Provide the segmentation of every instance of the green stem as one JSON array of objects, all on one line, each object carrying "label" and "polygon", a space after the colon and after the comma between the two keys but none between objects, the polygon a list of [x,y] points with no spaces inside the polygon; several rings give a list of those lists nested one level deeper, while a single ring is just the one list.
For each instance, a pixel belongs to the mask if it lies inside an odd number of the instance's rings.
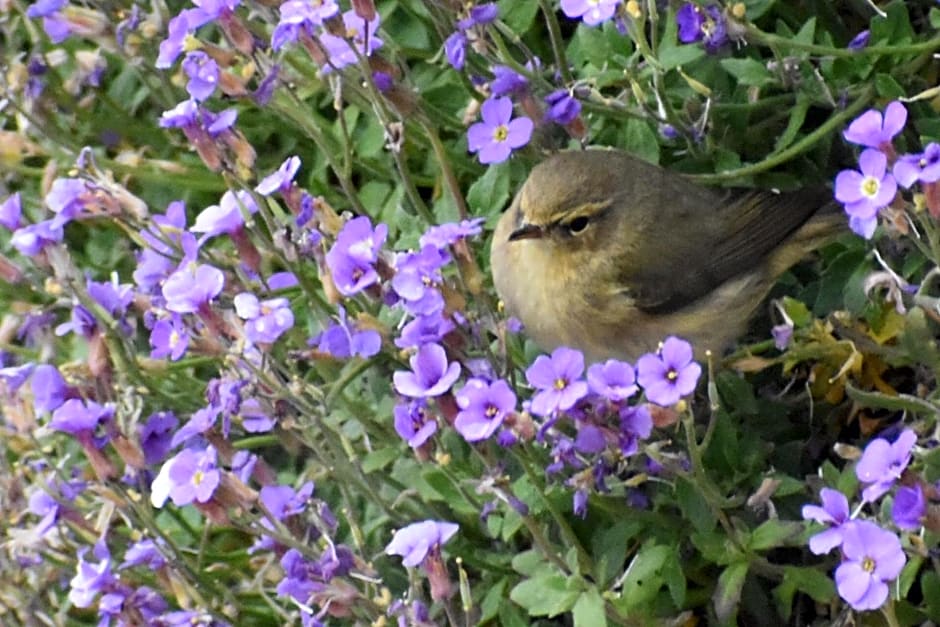
[{"label": "green stem", "polygon": [[776,47],[823,56],[846,58],[865,56],[899,55],[918,54],[925,52],[931,52],[940,48],[940,38],[935,38],[915,44],[883,46],[872,46],[859,50],[851,50],[847,48],[839,48],[795,41],[793,39],[772,34],[762,31],[751,24],[745,25],[748,39],[753,43],[761,44],[771,47]]},{"label": "green stem", "polygon": [[539,4],[542,12],[545,18],[548,29],[550,42],[557,67],[565,84],[571,84],[572,78],[562,43],[562,38],[560,29],[555,12],[548,0],[539,0]]},{"label": "green stem", "polygon": [[809,150],[822,138],[840,128],[870,102],[874,95],[874,88],[869,85],[851,105],[839,113],[832,116],[815,130],[783,150],[769,156],[760,162],[735,169],[713,174],[690,175],[689,178],[698,182],[709,184],[719,183],[755,175],[772,169],[794,158],[798,155]]}]

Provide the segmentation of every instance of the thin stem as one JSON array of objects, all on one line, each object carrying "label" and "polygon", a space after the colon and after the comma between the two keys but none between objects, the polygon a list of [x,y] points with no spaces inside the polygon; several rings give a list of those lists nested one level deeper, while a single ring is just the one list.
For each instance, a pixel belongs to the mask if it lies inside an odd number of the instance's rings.
[{"label": "thin stem", "polygon": [[560,28],[554,10],[548,0],[539,0],[539,4],[545,18],[548,29],[550,42],[557,67],[562,77],[563,81],[567,84],[571,83],[572,79],[562,42],[562,38]]}]

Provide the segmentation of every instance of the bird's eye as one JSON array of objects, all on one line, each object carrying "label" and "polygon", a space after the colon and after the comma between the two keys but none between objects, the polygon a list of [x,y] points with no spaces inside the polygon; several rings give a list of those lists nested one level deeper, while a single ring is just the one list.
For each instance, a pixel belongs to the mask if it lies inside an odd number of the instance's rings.
[{"label": "bird's eye", "polygon": [[577,234],[585,230],[589,223],[589,219],[584,216],[579,216],[570,221],[567,225],[568,231],[573,234]]}]

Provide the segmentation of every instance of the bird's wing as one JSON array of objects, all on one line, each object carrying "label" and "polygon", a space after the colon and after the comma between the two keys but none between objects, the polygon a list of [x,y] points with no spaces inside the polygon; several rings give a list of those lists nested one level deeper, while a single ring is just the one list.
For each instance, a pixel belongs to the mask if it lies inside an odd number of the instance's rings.
[{"label": "bird's wing", "polygon": [[643,224],[637,224],[634,235],[646,242],[654,242],[652,263],[637,267],[622,267],[620,279],[626,293],[639,308],[650,313],[667,313],[676,311],[697,300],[731,278],[756,268],[777,246],[801,227],[831,196],[824,190],[808,190],[790,193],[775,193],[764,191],[719,191],[664,177],[656,193],[659,197],[646,199],[660,208]]}]

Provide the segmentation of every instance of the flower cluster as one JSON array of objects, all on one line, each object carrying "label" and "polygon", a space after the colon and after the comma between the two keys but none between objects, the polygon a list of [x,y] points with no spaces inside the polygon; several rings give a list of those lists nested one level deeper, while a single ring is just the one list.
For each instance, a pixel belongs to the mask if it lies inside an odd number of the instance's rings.
[{"label": "flower cluster", "polygon": [[843,204],[852,230],[866,239],[871,239],[878,224],[878,216],[897,200],[899,187],[910,190],[916,183],[921,186],[928,211],[935,218],[940,217],[940,197],[936,190],[940,175],[940,145],[930,142],[922,152],[898,155],[893,144],[894,140],[904,129],[908,115],[906,107],[899,101],[888,103],[883,114],[873,109],[866,111],[853,121],[842,134],[848,142],[864,147],[859,159],[859,170],[841,170],[835,180],[835,198]]},{"label": "flower cluster", "polygon": [[[861,510],[868,505],[876,506],[881,498],[893,488],[898,481],[902,481],[895,492],[891,513],[893,524],[902,531],[917,531],[924,523],[927,507],[923,482],[907,470],[917,438],[914,431],[908,429],[901,432],[893,442],[879,437],[869,443],[855,467],[855,475],[866,486],[862,492],[862,502],[854,513],[850,513],[849,502],[844,493],[824,487],[819,495],[823,506],[809,505],[803,506],[803,518],[829,526],[809,539],[809,547],[814,554],[823,554],[840,547],[842,559],[834,574],[840,596],[856,610],[874,610],[884,606],[889,594],[888,583],[898,577],[907,560],[901,541],[897,534],[860,515]],[[877,515],[877,508],[871,512]]]}]

